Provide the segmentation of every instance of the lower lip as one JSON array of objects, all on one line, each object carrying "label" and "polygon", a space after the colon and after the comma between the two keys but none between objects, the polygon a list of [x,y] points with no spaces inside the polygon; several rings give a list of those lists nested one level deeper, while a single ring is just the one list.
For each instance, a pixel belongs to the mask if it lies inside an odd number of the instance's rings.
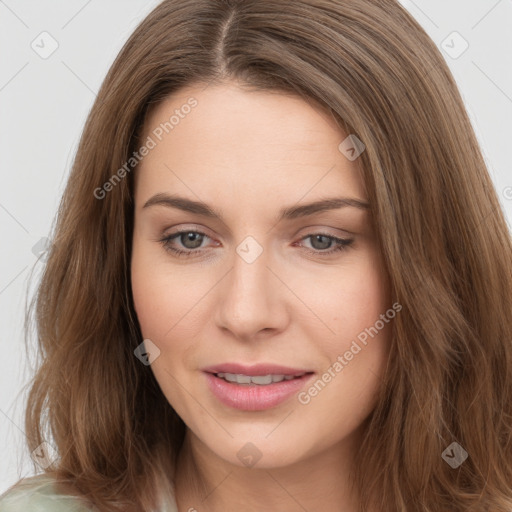
[{"label": "lower lip", "polygon": [[256,411],[270,409],[284,402],[292,396],[300,391],[313,375],[312,373],[305,374],[301,377],[290,380],[285,380],[267,385],[259,385],[255,384],[247,385],[243,385],[229,382],[210,373],[205,373],[208,385],[211,391],[223,404],[236,409],[251,411]]}]

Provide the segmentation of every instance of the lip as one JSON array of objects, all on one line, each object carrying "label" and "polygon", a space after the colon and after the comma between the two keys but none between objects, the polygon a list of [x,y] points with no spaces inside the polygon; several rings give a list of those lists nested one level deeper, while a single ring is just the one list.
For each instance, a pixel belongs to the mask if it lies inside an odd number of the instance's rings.
[{"label": "lip", "polygon": [[295,375],[303,373],[311,373],[311,370],[302,368],[294,368],[286,367],[269,363],[261,363],[248,366],[236,363],[223,363],[221,364],[203,368],[202,371],[210,374],[225,373],[240,374],[254,376],[262,376],[270,374],[279,375]]},{"label": "lip", "polygon": [[[273,408],[285,402],[300,391],[307,383],[313,377],[314,373],[310,372],[300,377],[290,380],[285,380],[267,385],[262,385],[254,384],[248,385],[228,382],[222,378],[218,377],[213,373],[204,371],[204,374],[206,378],[208,387],[213,395],[224,405],[236,409],[246,411],[260,411]],[[274,373],[284,374],[274,371],[258,374],[265,375]],[[302,373],[294,370],[290,373]]]}]

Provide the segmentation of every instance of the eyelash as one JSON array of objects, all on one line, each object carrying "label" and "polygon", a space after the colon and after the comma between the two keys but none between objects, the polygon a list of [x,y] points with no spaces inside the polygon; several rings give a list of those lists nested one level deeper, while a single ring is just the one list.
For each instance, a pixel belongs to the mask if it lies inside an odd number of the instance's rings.
[{"label": "eyelash", "polygon": [[[331,240],[336,244],[335,247],[324,251],[306,248],[306,251],[315,255],[327,256],[339,252],[346,250],[351,246],[354,240],[352,239],[343,239],[324,233],[319,232],[317,233],[313,233],[301,238],[301,241],[319,235],[327,238]],[[184,231],[179,231],[169,236],[167,236],[159,240],[165,250],[171,252],[178,257],[190,257],[200,252],[202,250],[200,249],[191,250],[193,249],[186,250],[180,249],[172,246],[171,243],[175,238],[179,238],[182,234],[187,234],[192,233],[209,238],[206,234],[198,231],[190,230],[182,230]]]}]

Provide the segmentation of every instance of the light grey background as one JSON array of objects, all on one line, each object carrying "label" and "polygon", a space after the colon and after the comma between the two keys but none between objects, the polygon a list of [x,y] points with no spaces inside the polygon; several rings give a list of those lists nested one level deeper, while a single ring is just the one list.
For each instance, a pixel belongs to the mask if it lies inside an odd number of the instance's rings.
[{"label": "light grey background", "polygon": [[[25,298],[34,288],[43,265],[33,253],[43,246],[50,229],[86,117],[106,72],[131,32],[159,1],[127,0],[67,0],[0,0],[0,160],[1,164],[0,221],[2,239],[0,289],[1,348],[6,357],[0,361],[0,493],[23,476],[31,474],[30,458],[23,445],[23,410],[25,395],[22,387],[32,375],[25,356],[22,332]],[[427,31],[441,49],[456,79],[465,101],[510,226],[512,222],[512,178],[510,148],[512,131],[512,0],[400,0]],[[33,279],[30,288],[28,278],[33,270]],[[57,44],[56,50],[49,56],[45,55]]]}]

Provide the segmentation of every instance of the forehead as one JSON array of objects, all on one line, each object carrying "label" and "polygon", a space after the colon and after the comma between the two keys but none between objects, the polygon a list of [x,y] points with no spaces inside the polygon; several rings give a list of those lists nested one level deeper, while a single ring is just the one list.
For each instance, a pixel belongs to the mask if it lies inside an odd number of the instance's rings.
[{"label": "forehead", "polygon": [[172,95],[153,108],[146,119],[142,141],[152,140],[153,147],[139,163],[136,173],[136,196],[147,196],[152,193],[182,191],[192,192],[199,196],[215,197],[220,193],[233,196],[249,195],[267,200],[289,201],[311,193],[308,199],[337,192],[364,199],[365,191],[358,162],[347,159],[337,147],[347,137],[327,112],[299,97],[277,92],[246,90],[233,83],[213,86],[197,85],[183,89]]}]

